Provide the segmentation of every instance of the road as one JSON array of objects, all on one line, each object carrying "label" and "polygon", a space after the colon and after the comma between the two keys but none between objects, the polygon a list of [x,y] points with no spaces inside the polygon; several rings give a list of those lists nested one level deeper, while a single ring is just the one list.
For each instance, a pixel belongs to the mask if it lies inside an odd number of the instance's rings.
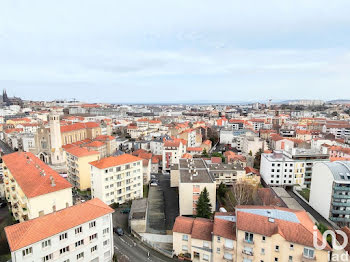
[{"label": "road", "polygon": [[334,229],[334,226],[332,225],[323,217],[309,205],[306,203],[295,194],[292,190],[293,189],[286,189],[290,196],[294,198],[307,212],[311,214],[318,222],[323,224]]},{"label": "road", "polygon": [[6,143],[1,140],[0,141],[0,148],[3,154],[9,154],[14,152]]},{"label": "road", "polygon": [[138,240],[134,238],[127,234],[120,236],[114,233],[114,242],[115,254],[117,255],[118,261],[122,262],[126,261],[135,262],[139,262],[149,261],[158,262],[177,261],[177,260],[169,258],[146,246]]}]

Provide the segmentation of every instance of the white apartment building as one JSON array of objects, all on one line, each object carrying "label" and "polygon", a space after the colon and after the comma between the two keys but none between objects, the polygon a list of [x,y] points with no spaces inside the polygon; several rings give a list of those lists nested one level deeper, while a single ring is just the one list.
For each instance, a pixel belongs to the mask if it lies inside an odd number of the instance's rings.
[{"label": "white apartment building", "polygon": [[164,142],[160,139],[158,140],[151,140],[150,143],[150,149],[153,155],[162,155],[163,150],[163,146]]},{"label": "white apartment building", "polygon": [[183,143],[181,139],[178,139],[174,140],[168,140],[164,142],[164,148],[162,154],[162,162],[163,166],[162,167],[163,171],[167,170],[169,171],[171,167],[171,165],[179,163],[179,159],[186,153],[186,145],[184,144]]},{"label": "white apartment building", "polygon": [[297,185],[303,187],[310,187],[311,181],[312,167],[315,162],[325,161],[329,158],[328,154],[325,154],[317,150],[309,149],[297,148],[293,148],[289,150],[279,151],[274,151],[274,153],[266,154],[262,154],[261,159],[260,172],[261,176],[267,185],[276,186],[290,186]]},{"label": "white apartment building", "polygon": [[127,201],[144,197],[143,196],[143,170],[142,163],[143,159],[129,154],[125,154],[118,156],[113,156],[90,162],[91,168],[91,193],[93,198],[97,197],[107,204],[117,203],[121,204]]},{"label": "white apartment building", "polygon": [[21,262],[38,262],[55,261],[60,262],[83,261],[89,261],[94,262],[103,261],[108,262],[112,261],[114,251],[113,240],[113,233],[112,214],[114,210],[100,200],[96,198],[86,202],[73,206],[51,214],[21,223],[6,227],[5,231],[8,243],[10,248],[12,261]]},{"label": "white apartment building", "polygon": [[350,161],[337,161],[333,162],[316,163],[313,168],[313,176],[318,178],[312,180],[311,185],[309,205],[325,218],[336,223],[350,225]]},{"label": "white apartment building", "polygon": [[334,135],[336,139],[337,138],[341,138],[344,137],[349,138],[350,136],[350,123],[346,122],[339,123],[328,121],[322,128],[322,132],[325,133],[330,133]]}]

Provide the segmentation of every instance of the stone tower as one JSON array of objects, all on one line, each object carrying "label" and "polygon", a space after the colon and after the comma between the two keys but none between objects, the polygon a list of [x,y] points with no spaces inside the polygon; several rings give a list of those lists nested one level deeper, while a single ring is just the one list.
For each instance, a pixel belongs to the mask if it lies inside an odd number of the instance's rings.
[{"label": "stone tower", "polygon": [[51,112],[49,116],[50,132],[51,152],[51,164],[55,165],[59,165],[64,163],[63,151],[62,146],[62,141],[60,127],[60,121],[59,116],[60,115],[55,112]]}]

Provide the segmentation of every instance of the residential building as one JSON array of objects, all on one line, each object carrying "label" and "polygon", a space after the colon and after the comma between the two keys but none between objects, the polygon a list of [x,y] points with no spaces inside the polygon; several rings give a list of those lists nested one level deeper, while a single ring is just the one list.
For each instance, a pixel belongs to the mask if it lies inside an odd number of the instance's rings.
[{"label": "residential building", "polygon": [[327,243],[325,250],[319,250],[314,247],[313,240],[314,234],[317,233],[317,243],[320,245],[323,239],[322,234],[314,229],[314,224],[306,212],[279,207],[253,206],[237,206],[235,213],[223,212],[225,213],[216,213],[213,220],[201,218],[195,218],[180,216],[176,218],[173,230],[173,249],[176,256],[188,255],[192,261],[206,261],[215,262],[226,261],[263,262],[296,261],[300,262],[317,261],[328,261],[328,257],[331,249]]},{"label": "residential building", "polygon": [[113,237],[113,226],[112,213],[115,211],[98,199],[96,198],[41,217],[10,226],[5,228],[6,237],[10,248],[12,261],[21,262],[44,261],[91,261],[95,262],[100,261],[112,261],[114,252]]},{"label": "residential building", "polygon": [[75,146],[64,150],[66,153],[67,171],[68,179],[72,186],[80,190],[86,190],[91,188],[91,170],[89,162],[95,161],[100,159],[100,153],[97,151],[90,150],[84,147]]},{"label": "residential building", "polygon": [[2,156],[3,162],[3,167],[5,190],[6,197],[14,217],[18,221],[23,221],[31,219],[63,209],[72,205],[72,187],[70,183],[63,178],[55,171],[36,157],[35,155],[29,152],[17,152]]},{"label": "residential building", "polygon": [[215,181],[209,172],[205,163],[203,159],[180,159],[179,164],[179,185],[178,183],[179,191],[179,211],[180,215],[196,215],[196,207],[200,193],[206,188],[208,192],[211,206],[213,211],[215,211],[216,195],[216,183]]},{"label": "residential building", "polygon": [[318,178],[311,181],[310,196],[309,204],[313,208],[326,219],[342,225],[350,225],[350,161],[337,161],[333,162],[328,162],[318,163],[313,166],[313,176]]},{"label": "residential building", "polygon": [[91,168],[91,193],[93,198],[96,197],[100,198],[103,202],[109,205],[113,203],[117,203],[121,204],[127,201],[144,197],[143,196],[143,176],[142,163],[143,159],[129,154],[125,154],[117,156],[112,156],[95,161],[90,162]]},{"label": "residential building", "polygon": [[176,140],[165,140],[162,155],[162,165],[163,171],[170,170],[172,164],[177,164],[179,163],[179,159],[186,153],[186,144],[183,140],[179,139],[174,139]]},{"label": "residential building", "polygon": [[314,163],[322,161],[328,161],[329,157],[328,154],[316,149],[293,148],[280,151],[275,151],[272,153],[262,153],[261,158],[260,172],[262,178],[266,184],[274,186],[290,186],[297,185],[303,187],[310,187],[311,182],[312,168]]}]

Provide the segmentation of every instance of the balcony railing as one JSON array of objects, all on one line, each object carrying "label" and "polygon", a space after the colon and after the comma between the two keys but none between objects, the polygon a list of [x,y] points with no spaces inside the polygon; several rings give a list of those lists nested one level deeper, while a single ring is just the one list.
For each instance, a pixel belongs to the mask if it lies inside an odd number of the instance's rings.
[{"label": "balcony railing", "polygon": [[332,202],[333,207],[334,206],[349,207],[350,207],[350,202],[343,203],[341,202]]},{"label": "balcony railing", "polygon": [[350,191],[350,187],[341,187],[337,186],[333,188],[335,189],[333,190],[342,191]]},{"label": "balcony railing", "polygon": [[253,256],[254,254],[255,253],[251,250],[249,250],[243,249],[242,251],[242,255],[243,254],[250,256]]}]

